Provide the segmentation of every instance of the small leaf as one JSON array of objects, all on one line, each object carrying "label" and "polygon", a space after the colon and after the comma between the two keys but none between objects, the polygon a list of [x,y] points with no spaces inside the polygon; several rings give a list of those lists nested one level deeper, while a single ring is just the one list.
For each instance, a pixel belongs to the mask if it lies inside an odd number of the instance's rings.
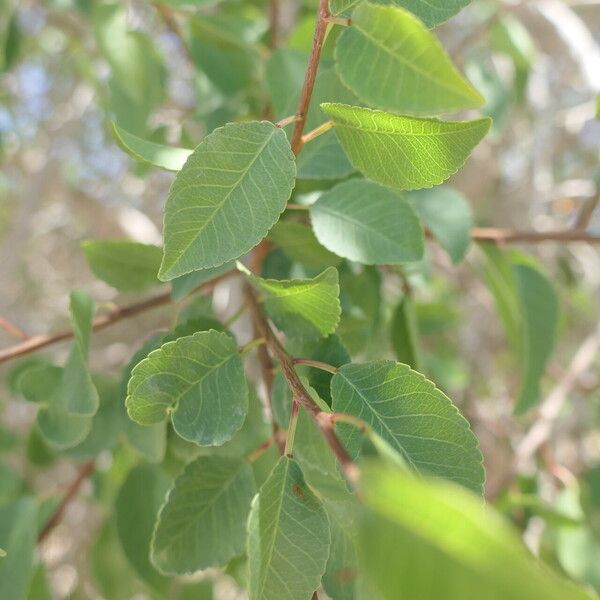
[{"label": "small leaf", "polygon": [[115,517],[118,536],[125,555],[139,576],[154,589],[164,592],[168,589],[169,580],[157,572],[150,562],[149,555],[152,536],[159,509],[163,503],[170,486],[170,479],[158,466],[141,464],[133,469],[127,476],[117,495],[115,506]]},{"label": "small leaf", "polygon": [[441,183],[459,170],[473,150],[489,131],[491,120],[487,118],[471,121],[446,121],[398,116],[381,111],[347,105],[326,103],[321,105],[323,111],[333,119],[337,136],[353,165],[367,177],[381,184],[405,190],[428,188]]},{"label": "small leaf", "polygon": [[408,200],[441,245],[448,253],[454,264],[458,264],[464,257],[471,243],[471,229],[473,225],[473,216],[469,203],[461,194],[449,187],[440,187],[414,192],[408,196]]},{"label": "small leaf", "polygon": [[461,76],[434,35],[411,13],[393,6],[382,6],[363,2],[352,12],[352,25],[344,30],[337,43],[335,56],[338,71],[343,82],[363,101],[372,106],[392,111],[413,114],[436,114],[478,107],[484,103],[483,97]]},{"label": "small leaf", "polygon": [[92,299],[82,291],[76,290],[71,293],[70,300],[71,319],[73,324],[74,336],[74,343],[68,357],[62,373],[61,386],[59,393],[59,401],[68,412],[75,415],[93,415],[97,411],[99,404],[98,394],[94,386],[87,364],[87,358],[89,350],[89,342],[92,329],[92,321],[95,310],[95,305]]},{"label": "small leaf", "polygon": [[32,575],[34,555],[37,535],[37,505],[35,499],[28,497],[24,497],[20,499],[0,506],[0,544],[5,554],[0,560],[0,598],[8,600],[25,600],[27,597],[30,579]]},{"label": "small leaf", "polygon": [[[348,413],[362,419],[386,442],[399,453],[405,462],[416,471],[447,478],[481,494],[485,475],[477,439],[470,429],[469,424],[460,414],[449,398],[422,375],[399,363],[384,360],[361,364],[355,363],[343,366],[333,378],[331,384],[334,412]],[[340,431],[351,453],[358,454],[361,432],[357,428],[346,425],[339,425]]]},{"label": "small leaf", "polygon": [[295,261],[314,269],[321,269],[330,266],[335,266],[341,262],[341,259],[321,245],[315,236],[311,227],[300,222],[281,220],[274,226],[269,235],[269,239],[276,245],[280,247],[291,260]]},{"label": "small leaf", "polygon": [[545,371],[548,361],[552,354],[556,342],[559,313],[559,305],[556,292],[550,281],[536,268],[524,263],[513,265],[517,294],[521,308],[523,332],[521,354],[522,361],[523,379],[519,396],[514,412],[519,415],[524,413],[535,405],[540,397],[540,381]]},{"label": "small leaf", "polygon": [[292,336],[307,337],[319,337],[328,335],[334,332],[340,319],[339,285],[338,274],[336,268],[330,267],[313,279],[300,279],[284,280],[264,279],[248,274],[250,281],[262,294],[262,302],[267,313],[277,327]]},{"label": "small leaf", "polygon": [[160,247],[127,240],[100,240],[83,242],[82,247],[86,260],[95,276],[121,292],[142,292],[161,283],[157,277],[162,257],[162,251]]},{"label": "small leaf", "polygon": [[147,425],[162,422],[170,411],[174,430],[185,439],[204,446],[221,445],[232,438],[234,433],[241,427],[248,409],[248,391],[242,363],[236,343],[230,335],[212,330],[197,333],[165,344],[159,349],[152,352],[133,369],[128,387],[127,408],[130,417],[139,424]]},{"label": "small leaf", "polygon": [[393,264],[421,260],[424,249],[423,232],[419,220],[414,211],[397,192],[368,181],[357,181],[353,180],[340,184],[323,194],[310,209],[311,222],[317,238],[326,248],[347,259],[365,264]]},{"label": "small leaf", "polygon": [[113,133],[116,140],[121,149],[136,160],[147,163],[172,171],[179,171],[193,151],[188,149],[182,148],[170,147],[143,139],[129,132],[121,127],[116,123],[112,123]]},{"label": "small leaf", "polygon": [[416,370],[420,370],[421,361],[419,343],[420,345],[418,326],[413,299],[410,295],[406,294],[402,299],[394,311],[391,324],[390,333],[392,347],[399,362],[407,365]]},{"label": "small leaf", "polygon": [[152,544],[152,562],[163,572],[170,574],[185,574],[212,566],[224,566],[231,559],[243,553],[246,536],[245,526],[251,502],[256,491],[251,466],[239,459],[206,456],[199,458],[188,464],[182,474],[178,476],[160,512]]},{"label": "small leaf", "polygon": [[284,132],[269,122],[247,122],[227,125],[207,136],[190,157],[173,182],[166,205],[164,232],[165,244],[163,260],[159,274],[161,280],[170,280],[192,271],[219,266],[246,253],[263,239],[282,213],[293,189],[295,174],[294,158]]},{"label": "small leaf", "polygon": [[481,503],[481,499],[448,482],[417,478],[400,469],[371,464],[363,466],[361,480],[366,508],[359,521],[359,562],[365,575],[383,600],[395,600],[403,596],[416,600],[438,598],[474,598],[489,600],[591,600],[591,596],[571,583],[555,575],[531,556],[516,533],[501,516]]},{"label": "small leaf", "polygon": [[309,600],[313,592],[318,588],[325,569],[330,547],[330,534],[327,516],[321,503],[306,484],[298,464],[287,457],[281,457],[275,468],[254,499],[248,523],[249,596],[254,600]]}]

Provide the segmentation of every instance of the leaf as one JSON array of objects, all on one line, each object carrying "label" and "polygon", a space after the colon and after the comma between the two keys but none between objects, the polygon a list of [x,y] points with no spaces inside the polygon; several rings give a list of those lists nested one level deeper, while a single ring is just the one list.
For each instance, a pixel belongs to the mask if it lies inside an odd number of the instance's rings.
[{"label": "leaf", "polygon": [[169,580],[157,572],[150,562],[149,555],[152,536],[159,509],[163,503],[170,486],[170,480],[158,466],[141,464],[133,469],[127,476],[117,495],[115,505],[115,517],[118,537],[126,557],[140,577],[153,588],[159,591],[166,592],[169,586]]},{"label": "leaf", "polygon": [[360,181],[352,180],[338,185],[321,195],[310,211],[311,222],[317,239],[329,250],[347,259],[365,264],[390,264],[415,261],[422,259],[424,248],[423,232],[418,218],[413,210],[398,193],[368,181]]},{"label": "leaf", "polygon": [[249,596],[254,600],[309,600],[312,594],[319,586],[329,554],[330,536],[328,520],[323,506],[306,484],[298,464],[287,457],[281,457],[275,468],[254,499],[248,523],[248,547]]},{"label": "leaf", "polygon": [[367,508],[359,522],[359,561],[367,577],[384,600],[395,600],[401,596],[417,600],[428,600],[432,598],[476,598],[484,600],[580,600],[591,597],[537,562],[527,551],[518,536],[499,515],[482,504],[481,500],[459,487],[443,481],[417,478],[400,469],[372,464],[362,468],[361,486]]},{"label": "leaf", "polygon": [[142,292],[161,283],[157,277],[158,271],[162,257],[162,251],[160,247],[127,240],[100,240],[96,241],[86,241],[81,244],[87,262],[94,275],[119,291],[124,292]]},{"label": "leaf", "polygon": [[277,327],[292,336],[307,337],[319,337],[328,335],[334,332],[339,321],[341,311],[339,299],[339,288],[338,273],[335,268],[330,267],[313,279],[299,279],[285,280],[263,279],[248,273],[249,280],[255,288],[262,292],[262,302],[267,313]]},{"label": "leaf", "polygon": [[245,526],[251,502],[256,491],[251,466],[239,459],[206,456],[199,458],[188,464],[182,474],[178,476],[160,512],[152,544],[152,561],[162,572],[170,574],[185,574],[212,566],[223,566],[231,559],[243,553],[246,536]]},{"label": "leaf", "polygon": [[400,189],[411,190],[431,187],[441,183],[459,170],[475,147],[489,131],[491,120],[487,118],[471,121],[446,121],[398,116],[381,111],[347,105],[326,103],[321,105],[323,111],[333,119],[337,136],[353,165],[367,177],[378,183]]},{"label": "leaf", "polygon": [[46,568],[43,562],[40,562],[34,571],[27,597],[27,600],[53,600],[53,596],[48,577]]},{"label": "leaf", "polygon": [[269,234],[269,238],[275,245],[279,246],[290,259],[311,268],[320,269],[330,266],[335,266],[341,262],[340,258],[320,244],[316,238],[310,226],[299,222],[280,220],[273,228]]},{"label": "leaf", "polygon": [[139,424],[149,425],[163,421],[170,412],[174,429],[183,438],[203,446],[218,446],[231,439],[233,435],[242,425],[248,409],[248,392],[242,362],[234,339],[227,334],[212,330],[198,333],[169,342],[152,352],[133,369],[129,382],[126,403],[129,416]]},{"label": "leaf", "polygon": [[263,121],[229,124],[209,134],[194,151],[173,182],[166,205],[164,230],[165,248],[159,278],[166,281],[195,270],[216,267],[247,252],[264,238],[282,213],[293,189],[295,174],[294,158],[284,132],[271,123]]},{"label": "leaf", "polygon": [[83,415],[87,416],[95,414],[99,405],[99,398],[91,377],[87,363],[87,358],[89,350],[89,342],[92,329],[92,321],[95,310],[95,305],[92,299],[82,291],[76,290],[70,294],[70,309],[74,335],[74,342],[68,357],[62,373],[59,395],[59,401],[66,411],[74,415]]},{"label": "leaf", "polygon": [[414,302],[411,295],[405,294],[393,313],[390,332],[392,347],[399,362],[405,364],[418,371],[421,364],[419,331],[418,328],[418,321],[415,312]]},{"label": "leaf", "polygon": [[14,600],[25,600],[27,597],[29,585],[33,569],[33,562],[37,536],[37,505],[34,499],[29,497],[24,497],[20,499],[0,506],[0,546],[6,554],[0,560],[0,598]]},{"label": "leaf", "polygon": [[421,115],[437,114],[478,107],[484,104],[484,99],[460,74],[435,36],[411,13],[393,6],[382,6],[363,2],[352,12],[352,24],[344,30],[337,43],[335,55],[338,72],[343,82],[363,101],[372,106],[392,111]]},{"label": "leaf", "polygon": [[179,171],[193,151],[188,149],[167,146],[143,139],[129,132],[113,122],[112,124],[113,134],[120,148],[136,160],[172,171]]},{"label": "leaf", "polygon": [[465,256],[471,242],[471,229],[473,225],[473,215],[468,201],[458,192],[451,188],[443,186],[436,188],[414,192],[408,196],[408,200],[443,248],[447,251],[454,264],[458,264]]},{"label": "leaf", "polygon": [[536,268],[524,263],[513,265],[517,292],[523,320],[523,328],[522,347],[521,351],[523,378],[518,400],[514,410],[515,414],[519,415],[525,413],[536,404],[540,396],[540,381],[545,371],[548,361],[552,354],[556,342],[559,313],[559,306],[556,291],[548,279]]},{"label": "leaf", "polygon": [[[429,27],[432,28],[454,16],[465,7],[471,3],[471,0],[374,0],[376,4],[393,5],[404,8],[410,11],[414,14]],[[346,13],[357,4],[361,0],[330,0],[330,10],[333,15],[338,15],[342,13]]]},{"label": "leaf", "polygon": [[[386,442],[399,453],[407,464],[419,472],[447,478],[481,494],[485,475],[477,439],[466,421],[447,397],[422,375],[399,363],[382,360],[361,364],[355,363],[342,366],[332,379],[331,386],[334,412],[341,412],[356,416],[364,421]],[[346,425],[338,425],[349,450],[356,455],[359,449],[360,432],[357,428]]]},{"label": "leaf", "polygon": [[229,261],[220,266],[191,272],[185,275],[179,277],[171,281],[172,290],[171,294],[174,300],[180,300],[189,294],[201,285],[227,272],[235,267],[235,262]]}]

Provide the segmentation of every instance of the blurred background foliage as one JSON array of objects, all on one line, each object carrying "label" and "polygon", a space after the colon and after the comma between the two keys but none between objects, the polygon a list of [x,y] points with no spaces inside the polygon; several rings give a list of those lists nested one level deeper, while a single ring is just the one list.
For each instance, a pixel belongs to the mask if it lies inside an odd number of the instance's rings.
[{"label": "blurred background foliage", "polygon": [[[301,83],[314,27],[315,0],[280,0],[277,40],[269,30],[269,4],[258,0],[192,0],[100,2],[92,0],[0,0],[0,316],[31,336],[56,331],[67,324],[69,289],[84,288],[104,308],[134,300],[93,277],[80,246],[83,240],[121,238],[159,245],[162,209],[173,176],[132,160],[115,144],[111,120],[144,139],[192,149],[208,133],[227,121],[292,115],[297,100],[291,91]],[[560,411],[551,417],[552,432],[533,456],[524,451],[524,435],[545,413],[511,417],[519,386],[519,365],[511,346],[510,331],[496,305],[491,280],[496,263],[477,245],[459,249],[449,241],[450,256],[437,245],[429,244],[426,259],[402,272],[365,267],[359,278],[341,277],[344,314],[340,334],[353,356],[392,357],[417,365],[453,398],[472,423],[482,445],[488,474],[487,497],[521,528],[527,545],[538,555],[573,578],[600,590],[600,333],[600,258],[597,245],[557,242],[520,246],[536,258],[555,286],[561,308],[558,341],[542,384],[542,397]],[[585,226],[590,233],[600,235],[600,211],[593,212],[599,191],[600,123],[597,118],[600,83],[600,2],[593,0],[478,0],[436,31],[445,47],[487,100],[485,112],[494,118],[494,130],[451,184],[466,215],[475,225],[549,231]],[[56,531],[43,542],[29,598],[61,598],[160,598],[165,581],[147,585],[149,564],[135,564],[135,554],[121,545],[111,507],[126,491],[125,478],[137,477],[144,490],[167,487],[151,469],[129,471],[137,459],[131,448],[119,444],[109,425],[102,439],[99,467]],[[36,407],[23,402],[11,388],[14,372],[3,366],[6,384],[0,392],[0,499],[8,501],[30,490],[45,502],[48,515],[76,470],[71,460],[50,450],[33,427]],[[173,324],[173,310],[160,308],[93,336],[91,364],[103,376],[98,389],[120,402],[118,375],[134,351],[157,330]],[[201,302],[178,306],[188,315],[230,317],[240,291],[236,283],[218,286],[212,308]],[[271,254],[265,266],[268,274],[288,273],[294,247]],[[217,577],[215,597],[235,597],[236,564]],[[298,203],[332,184],[311,179],[309,170],[294,192]],[[173,592],[171,597],[200,599],[213,593],[202,583]],[[321,71],[325,89],[331,64],[332,44],[326,43]],[[187,454],[173,439],[168,447],[174,466]],[[405,337],[417,336],[420,356],[406,355]],[[1,347],[15,343],[12,333],[0,328]],[[67,345],[51,350],[59,359],[67,355]],[[271,49],[286,39],[289,51]],[[29,518],[27,505],[16,518]],[[317,113],[310,128],[323,121]],[[280,237],[289,243],[290,230]]]}]

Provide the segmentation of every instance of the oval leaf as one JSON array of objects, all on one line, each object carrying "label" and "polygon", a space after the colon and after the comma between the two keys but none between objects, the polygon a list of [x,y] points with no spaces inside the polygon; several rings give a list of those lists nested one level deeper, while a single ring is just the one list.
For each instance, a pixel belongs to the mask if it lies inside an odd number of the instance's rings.
[{"label": "oval leaf", "polygon": [[372,180],[387,186],[408,190],[427,188],[441,183],[458,171],[473,150],[489,131],[491,120],[487,118],[471,121],[459,121],[451,122],[432,119],[421,119],[394,115],[381,111],[340,104],[325,103],[320,106],[334,120],[336,133],[346,153],[355,167]]},{"label": "oval leaf", "polygon": [[227,334],[212,330],[201,332],[166,343],[159,349],[152,352],[134,368],[128,386],[128,395],[126,402],[129,416],[139,424],[148,425],[163,421],[170,411],[174,430],[183,438],[201,445],[221,445],[232,438],[233,434],[241,427],[248,409],[248,391],[242,363],[238,349],[233,338]]},{"label": "oval leaf", "polygon": [[337,68],[342,81],[363,101],[378,108],[412,114],[435,114],[477,107],[484,103],[484,99],[460,74],[435,36],[411,13],[396,7],[374,5],[365,2],[360,4],[352,14],[352,24],[344,30],[337,43],[335,53]]},{"label": "oval leaf", "polygon": [[311,220],[316,237],[326,248],[347,259],[365,264],[393,264],[421,260],[424,250],[423,231],[419,220],[413,209],[396,192],[368,181],[347,181],[324,193],[310,209]]},{"label": "oval leaf", "polygon": [[164,236],[164,255],[158,278],[166,281],[195,270],[211,268],[243,255],[263,239],[282,213],[293,189],[295,174],[295,162],[285,133],[270,122],[248,122],[227,125],[214,131],[197,147],[173,182],[165,209]]},{"label": "oval leaf", "polygon": [[[402,364],[389,361],[374,361],[369,363],[344,365],[334,376],[331,385],[334,411],[351,414],[363,420],[386,442],[401,455],[405,462],[417,471],[453,480],[481,494],[484,481],[484,471],[478,443],[467,422],[460,414],[449,398],[422,375]],[[340,425],[340,430],[351,452],[358,453],[361,434],[358,429],[345,425]]]},{"label": "oval leaf", "polygon": [[254,500],[248,523],[248,552],[249,596],[254,600],[308,600],[319,585],[326,566],[330,547],[330,533],[327,515],[321,503],[306,484],[300,468],[296,462],[286,457],[282,457]]},{"label": "oval leaf", "polygon": [[224,566],[230,559],[243,554],[246,537],[246,522],[252,499],[256,492],[251,466],[241,460],[214,456],[208,456],[199,458],[188,464],[182,474],[177,477],[164,505],[161,509],[152,542],[152,562],[163,572],[170,574],[185,574],[212,566]]}]

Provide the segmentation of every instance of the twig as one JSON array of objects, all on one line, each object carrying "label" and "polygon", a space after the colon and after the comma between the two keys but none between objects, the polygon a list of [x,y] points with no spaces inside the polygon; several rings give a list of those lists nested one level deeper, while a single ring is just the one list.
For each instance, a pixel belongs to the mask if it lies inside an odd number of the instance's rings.
[{"label": "twig", "polygon": [[[151,309],[171,303],[172,299],[170,290],[150,298],[122,307],[117,308],[106,314],[95,318],[92,324],[92,330],[97,331],[123,320],[139,314]],[[71,338],[75,335],[71,328],[54,334],[33,336],[23,342],[0,351],[0,363],[6,362],[17,357],[28,354],[40,349]],[[218,282],[238,273],[235,268],[201,285],[195,290],[205,293],[210,292]]]},{"label": "twig", "polygon": [[253,463],[261,457],[277,440],[277,436],[273,435],[273,436],[264,442],[246,456],[245,460],[249,463]]},{"label": "twig", "polygon": [[586,242],[590,244],[600,244],[600,236],[595,236],[580,230],[552,231],[543,232],[531,231],[522,231],[509,229],[495,228],[473,228],[471,234],[472,239],[478,241],[487,241],[499,243],[504,243],[519,242],[536,244],[551,241],[576,242]]},{"label": "twig", "polygon": [[275,123],[276,127],[281,128],[283,128],[297,121],[298,117],[295,115],[291,115],[280,120]]},{"label": "twig", "polygon": [[299,102],[296,113],[298,119],[295,124],[291,143],[292,151],[297,155],[300,151],[302,147],[302,137],[304,130],[305,124],[319,65],[320,57],[328,26],[327,19],[329,17],[328,0],[319,0],[319,4],[317,14],[317,20],[314,33],[311,51]]},{"label": "twig", "polygon": [[279,0],[269,0],[269,21],[270,43],[270,47],[273,49],[277,48],[279,44],[280,34],[280,7]]},{"label": "twig", "polygon": [[324,123],[302,136],[301,139],[302,146],[316,138],[325,133],[334,127],[334,122],[330,120]]},{"label": "twig", "polygon": [[42,542],[61,521],[68,506],[78,493],[82,484],[95,469],[95,461],[92,460],[84,464],[80,469],[77,475],[67,489],[62,499],[41,531],[38,536],[38,543]]},{"label": "twig", "polygon": [[21,339],[26,340],[31,337],[18,327],[18,326],[4,318],[0,317],[0,327],[6,331],[13,336]]},{"label": "twig", "polygon": [[598,193],[592,197],[587,199],[583,205],[579,213],[576,221],[573,228],[575,230],[586,230],[597,207],[600,201],[600,193]]},{"label": "twig", "polygon": [[286,351],[279,341],[263,313],[258,299],[252,287],[247,283],[245,290],[257,334],[266,339],[266,347],[278,362],[295,401],[301,405],[316,422],[337,459],[349,482],[356,483],[358,472],[356,467],[335,433],[333,424],[330,420],[321,418],[321,411],[302,383],[295,369],[292,356]]},{"label": "twig", "polygon": [[539,412],[539,417],[517,447],[516,454],[517,472],[529,460],[533,457],[538,450],[551,436],[555,422],[558,418],[563,407],[570,393],[576,385],[579,378],[590,368],[600,349],[600,325],[596,330],[586,339],[577,352],[565,374],[543,403]]},{"label": "twig", "polygon": [[326,363],[319,361],[310,359],[298,358],[292,358],[294,365],[303,365],[312,367],[329,372],[334,374],[338,372],[338,368]]}]

